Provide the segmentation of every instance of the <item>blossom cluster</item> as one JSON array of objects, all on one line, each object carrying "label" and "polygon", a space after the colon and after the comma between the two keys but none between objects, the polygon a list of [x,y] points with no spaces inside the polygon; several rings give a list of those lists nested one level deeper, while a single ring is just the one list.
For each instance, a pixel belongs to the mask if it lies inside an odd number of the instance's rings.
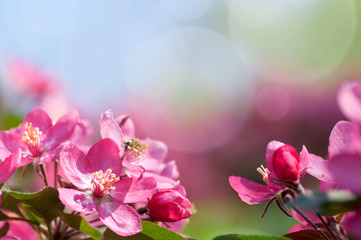
[{"label": "blossom cluster", "polygon": [[[349,239],[350,235],[354,239],[361,239],[361,192],[361,81],[343,82],[338,92],[337,98],[340,109],[349,121],[339,121],[332,130],[329,138],[328,159],[309,153],[305,145],[300,153],[293,147],[278,141],[271,141],[268,145],[266,151],[267,168],[262,166],[256,169],[262,176],[266,185],[259,184],[242,177],[234,176],[229,176],[229,182],[231,186],[238,194],[242,201],[249,205],[267,203],[264,215],[270,203],[274,201],[285,214],[298,220],[301,224],[292,227],[286,237],[297,239]],[[341,206],[337,214],[322,214],[322,204],[315,202],[315,193],[324,194],[326,200],[329,193],[345,192],[351,194],[353,201],[347,202],[344,198],[337,203]],[[311,189],[305,189],[301,182],[306,173],[320,180],[319,190],[313,192]],[[312,204],[304,205],[299,206],[300,199],[309,200]],[[317,235],[311,235],[312,230]],[[329,198],[328,203],[333,203]]]},{"label": "blossom cluster", "polygon": [[[167,156],[167,147],[163,142],[151,139],[140,140],[136,138],[134,124],[129,115],[113,116],[113,112],[109,110],[101,114],[99,123],[101,140],[92,145],[85,144],[85,140],[89,138],[91,130],[88,123],[80,118],[77,111],[73,109],[54,123],[45,111],[39,108],[35,108],[27,114],[23,122],[16,128],[0,132],[0,182],[3,186],[1,194],[5,194],[5,187],[9,188],[7,181],[20,168],[28,168],[32,165],[35,171],[47,188],[55,189],[62,204],[66,206],[64,213],[83,217],[92,225],[101,229],[108,228],[118,235],[127,236],[139,233],[142,229],[141,221],[150,221],[175,231],[181,229],[192,214],[190,210],[191,204],[187,198],[184,187],[180,184],[179,175],[175,161],[165,161]],[[76,234],[77,239],[86,238],[86,234],[71,227],[62,221],[64,218],[57,217],[50,221],[46,222],[47,216],[42,216],[45,224],[38,223],[32,224],[37,211],[29,215],[28,208],[24,208],[17,212],[8,211],[6,199],[2,199],[2,213],[8,221],[0,221],[1,229],[7,229],[2,234],[10,239],[41,239],[45,237],[53,239],[67,239]]]}]

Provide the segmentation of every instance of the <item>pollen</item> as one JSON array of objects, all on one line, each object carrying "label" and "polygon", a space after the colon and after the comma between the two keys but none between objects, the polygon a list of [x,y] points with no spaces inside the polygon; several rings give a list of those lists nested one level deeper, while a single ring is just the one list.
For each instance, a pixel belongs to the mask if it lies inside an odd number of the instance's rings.
[{"label": "pollen", "polygon": [[127,148],[132,152],[127,156],[137,156],[144,157],[145,150],[149,148],[149,147],[146,143],[142,144],[141,143],[138,139],[131,139],[133,140],[132,143],[127,146]]},{"label": "pollen", "polygon": [[41,142],[41,137],[42,133],[39,129],[38,127],[33,128],[32,123],[30,123],[26,122],[25,125],[26,130],[23,133],[22,140],[20,140],[30,146],[35,147],[39,147]]},{"label": "pollen", "polygon": [[260,166],[262,167],[258,167],[257,170],[263,177],[263,181],[267,183],[269,183],[269,179],[268,176],[270,173],[270,171],[262,165]]},{"label": "pollen", "polygon": [[108,169],[104,172],[101,170],[92,173],[93,179],[93,192],[96,197],[100,197],[104,195],[108,195],[110,191],[114,190],[116,188],[112,185],[120,180],[120,178],[115,175],[112,171],[111,169]]}]

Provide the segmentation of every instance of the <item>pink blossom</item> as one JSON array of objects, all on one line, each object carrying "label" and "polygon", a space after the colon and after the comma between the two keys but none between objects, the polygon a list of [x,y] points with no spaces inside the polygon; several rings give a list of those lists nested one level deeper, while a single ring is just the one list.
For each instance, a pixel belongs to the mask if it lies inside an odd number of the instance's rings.
[{"label": "pink blossom", "polygon": [[23,157],[30,158],[39,158],[39,163],[42,164],[48,162],[53,161],[58,157],[57,154],[59,150],[57,147],[63,142],[68,140],[72,135],[77,124],[78,120],[78,114],[76,110],[71,111],[67,114],[59,119],[55,125],[53,125],[52,121],[46,112],[38,108],[35,108],[27,114],[22,124],[17,128],[6,131],[0,131],[0,144],[13,153],[17,148],[21,148]]},{"label": "pink blossom", "polygon": [[12,86],[21,93],[31,95],[37,97],[42,97],[47,94],[49,94],[56,91],[57,80],[54,78],[44,73],[41,70],[25,61],[20,59],[15,59],[17,60],[9,61],[6,67],[6,71],[7,75],[5,78],[11,86]]},{"label": "pink blossom", "polygon": [[273,155],[273,168],[278,179],[282,181],[297,181],[299,177],[300,165],[300,161],[298,153],[292,146],[288,145],[283,145],[276,150]]},{"label": "pink blossom", "polygon": [[117,144],[112,140],[107,138],[98,142],[91,147],[86,156],[78,147],[71,143],[66,143],[63,150],[60,154],[60,163],[65,175],[78,189],[59,188],[59,196],[61,201],[69,208],[77,212],[90,213],[97,211],[101,220],[105,225],[118,234],[123,236],[132,235],[141,231],[140,218],[136,210],[126,203],[131,203],[144,202],[152,193],[156,185],[155,179],[145,177],[137,179],[124,176],[122,172],[122,160],[119,155],[120,150]]},{"label": "pink blossom", "polygon": [[176,165],[174,161],[164,163],[168,151],[167,147],[163,142],[151,139],[139,140],[135,138],[135,129],[134,124],[129,115],[122,115],[114,119],[112,111],[109,110],[101,114],[100,121],[101,136],[104,138],[110,138],[116,142],[121,150],[120,151],[120,155],[127,161],[123,161],[123,165],[128,174],[135,176],[139,176],[142,174],[149,177],[154,177],[157,181],[157,188],[160,189],[173,188],[180,184],[178,183],[179,173]]},{"label": "pink blossom", "polygon": [[[233,176],[229,176],[229,181],[231,186],[238,194],[241,199],[248,204],[252,205],[255,204],[259,204],[268,202],[273,199],[278,192],[285,189],[285,185],[277,183],[273,180],[279,179],[274,170],[274,156],[276,151],[280,148],[286,144],[276,141],[271,141],[267,146],[266,154],[267,166],[269,168],[260,167],[256,170],[263,176],[263,180],[267,185],[262,185],[251,181],[241,177]],[[301,154],[300,163],[302,165],[308,165],[303,162],[307,162],[307,158],[301,157],[305,155]]]},{"label": "pink blossom", "polygon": [[181,220],[189,218],[192,214],[189,209],[191,205],[190,201],[177,191],[160,191],[152,196],[151,200],[149,202],[147,207],[149,210],[149,215],[152,219],[156,221],[167,222],[177,222]]}]

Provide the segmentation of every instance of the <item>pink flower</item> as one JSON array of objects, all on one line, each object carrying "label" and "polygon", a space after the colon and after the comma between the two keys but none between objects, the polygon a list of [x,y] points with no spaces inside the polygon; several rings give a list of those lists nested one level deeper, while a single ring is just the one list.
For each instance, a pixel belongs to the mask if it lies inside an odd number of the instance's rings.
[{"label": "pink flower", "polygon": [[[285,179],[279,179],[279,177],[276,173],[275,168],[276,167],[278,173],[282,172],[282,165],[278,165],[279,162],[283,163],[287,163],[284,158],[289,154],[284,154],[280,151],[284,150],[289,151],[289,145],[285,145],[284,143],[276,141],[271,141],[267,146],[266,154],[267,166],[269,168],[260,167],[256,170],[263,176],[263,180],[267,185],[262,185],[251,181],[241,177],[233,176],[229,176],[229,181],[231,186],[238,194],[241,199],[248,204],[252,205],[255,204],[259,204],[268,202],[274,198],[276,194],[287,187],[283,184],[279,182]],[[299,169],[304,169],[308,164],[308,153],[306,148],[304,147],[302,152],[300,154],[299,160]],[[298,171],[297,176],[297,180],[300,173]],[[298,160],[290,160],[290,162],[294,161]],[[292,153],[290,158],[293,157]],[[285,177],[282,174],[281,177]]]},{"label": "pink flower", "polygon": [[78,113],[74,110],[59,119],[54,126],[47,113],[40,109],[36,108],[29,112],[24,121],[19,127],[8,131],[0,131],[0,146],[3,146],[13,153],[17,148],[21,148],[23,157],[30,158],[39,158],[39,164],[41,164],[55,160],[58,156],[58,145],[66,141],[71,137],[78,122]]},{"label": "pink flower", "polygon": [[190,201],[178,192],[176,191],[160,191],[152,196],[151,200],[149,202],[147,207],[149,211],[149,215],[152,219],[156,221],[167,222],[176,222],[185,219],[189,218],[192,214],[192,213],[189,209],[191,205]]},{"label": "pink flower", "polygon": [[175,161],[164,163],[166,157],[168,152],[167,146],[163,142],[151,139],[139,140],[135,138],[135,130],[133,121],[130,119],[129,115],[122,115],[114,119],[112,111],[109,110],[100,115],[100,129],[102,138],[109,138],[115,141],[118,145],[120,149],[120,156],[126,160],[123,163],[124,169],[131,175],[136,177],[142,175],[156,178],[157,182],[157,188],[160,189],[173,188],[180,184],[178,183],[179,174]]},{"label": "pink flower", "polygon": [[10,153],[6,148],[0,146],[0,183],[3,183],[9,179],[19,167],[26,165],[32,161],[30,160],[21,161],[21,150],[17,149],[14,153]]},{"label": "pink flower", "polygon": [[283,145],[276,150],[273,155],[273,168],[278,179],[282,181],[289,181],[293,182],[298,181],[300,168],[300,161],[299,156],[297,152],[292,146],[288,145]]},{"label": "pink flower", "polygon": [[146,201],[147,197],[150,197],[156,185],[154,178],[142,178],[136,179],[127,177],[122,174],[122,161],[119,155],[120,150],[117,144],[112,140],[107,138],[98,142],[91,147],[87,155],[85,155],[73,143],[66,143],[63,150],[60,154],[60,163],[65,175],[78,189],[59,188],[59,195],[60,199],[66,206],[75,211],[86,213],[98,212],[100,220],[108,227],[116,233],[123,236],[132,235],[138,233],[141,229],[140,218],[136,210],[127,204]]},{"label": "pink flower", "polygon": [[31,95],[39,98],[47,94],[55,92],[57,88],[57,82],[54,78],[43,73],[41,70],[25,61],[20,59],[16,59],[8,62],[6,70],[7,75],[5,79],[9,82],[8,83],[21,93]]}]

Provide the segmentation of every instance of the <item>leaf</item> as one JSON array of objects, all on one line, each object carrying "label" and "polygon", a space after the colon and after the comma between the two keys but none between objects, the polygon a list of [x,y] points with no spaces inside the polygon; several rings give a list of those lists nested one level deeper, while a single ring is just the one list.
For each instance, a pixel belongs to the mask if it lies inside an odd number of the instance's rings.
[{"label": "leaf", "polygon": [[250,235],[240,234],[228,234],[230,235],[225,235],[219,236],[213,239],[214,240],[285,240],[289,238],[283,237],[274,236],[266,235],[258,235],[254,234]]},{"label": "leaf", "polygon": [[151,222],[145,221],[141,221],[142,227],[142,231],[136,235],[124,237],[120,236],[113,232],[109,229],[106,230],[104,234],[104,239],[107,240],[169,240],[185,240],[185,238],[174,232],[165,228],[159,226]]},{"label": "leaf", "polygon": [[320,215],[327,216],[333,216],[339,213],[348,211],[356,208],[360,201],[356,196],[351,193],[347,191],[343,191],[339,190],[340,191],[330,191],[326,193],[313,193],[307,194],[297,199],[293,202],[289,203],[290,207],[298,206],[304,209],[316,210]]},{"label": "leaf", "polygon": [[78,215],[63,213],[65,212],[58,211],[58,214],[63,221],[71,227],[84,233],[95,239],[100,239],[101,235],[101,234],[97,229],[92,226],[82,217]]},{"label": "leaf", "polygon": [[1,189],[2,192],[3,190],[2,199],[2,203],[1,207],[2,209],[10,211],[19,214],[17,215],[21,215],[21,214],[18,208],[17,204],[17,200],[9,195],[8,194],[4,194],[4,191],[11,191],[9,187],[7,185],[3,185],[3,186]]},{"label": "leaf", "polygon": [[[34,193],[24,193],[20,192],[12,191],[3,187],[2,189],[3,193],[3,197],[8,198],[9,196],[19,203],[23,203],[28,205],[32,210],[39,214],[43,217],[49,222],[50,222],[58,216],[58,211],[62,211],[64,208],[64,206],[59,199],[58,195],[58,191],[55,189],[50,187],[46,187],[39,191]],[[9,199],[5,201],[9,201]]]},{"label": "leaf", "polygon": [[[307,239],[318,240],[324,240],[324,238],[315,230],[302,230],[300,231],[299,231],[291,233],[284,235],[284,236],[289,238],[293,240],[303,240]],[[329,239],[333,239],[331,235],[326,231],[322,231]],[[336,238],[339,239],[341,238]]]}]

